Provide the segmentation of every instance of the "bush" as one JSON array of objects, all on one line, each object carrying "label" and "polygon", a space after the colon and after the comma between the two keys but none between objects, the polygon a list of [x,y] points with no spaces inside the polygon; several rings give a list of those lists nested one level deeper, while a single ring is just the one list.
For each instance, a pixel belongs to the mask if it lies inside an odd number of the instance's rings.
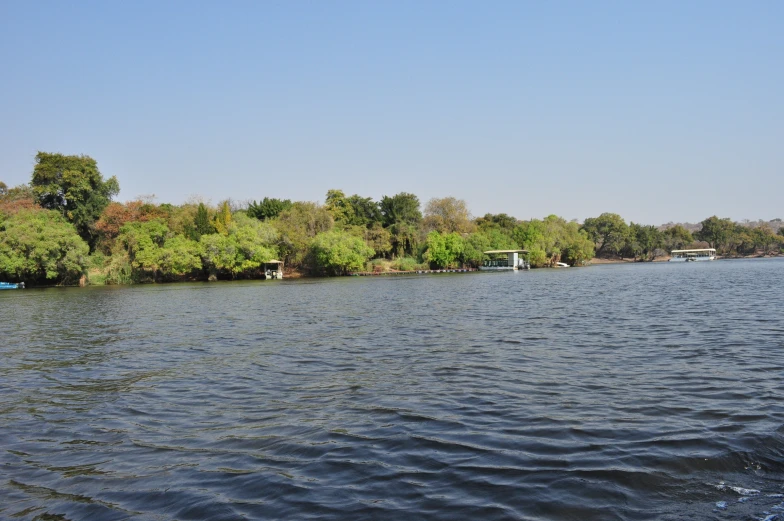
[{"label": "bush", "polygon": [[427,269],[427,265],[418,262],[417,259],[410,257],[402,257],[397,259],[392,263],[391,268],[400,271],[414,271],[418,270]]}]

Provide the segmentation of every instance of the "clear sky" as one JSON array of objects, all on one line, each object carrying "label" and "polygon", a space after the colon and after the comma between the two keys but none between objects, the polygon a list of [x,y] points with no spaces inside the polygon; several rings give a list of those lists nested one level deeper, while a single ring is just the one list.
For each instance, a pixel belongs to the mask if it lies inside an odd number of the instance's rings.
[{"label": "clear sky", "polygon": [[182,203],[196,194],[212,201],[260,199],[264,196],[323,202],[327,189],[334,188],[376,199],[403,191],[417,194],[423,203],[434,196],[464,198],[474,215],[505,212],[521,219],[555,214],[578,221],[607,211],[644,224],[701,220],[714,214],[738,220],[784,218],[784,1],[494,1],[182,1],[80,2],[0,0],[0,179],[10,186],[30,181],[36,151],[91,155],[105,176],[117,175],[121,186],[120,201],[155,193],[158,202]]}]

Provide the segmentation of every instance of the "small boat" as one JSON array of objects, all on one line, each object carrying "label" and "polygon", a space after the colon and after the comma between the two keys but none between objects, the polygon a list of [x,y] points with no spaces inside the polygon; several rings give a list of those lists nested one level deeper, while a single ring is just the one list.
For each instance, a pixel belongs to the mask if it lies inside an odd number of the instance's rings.
[{"label": "small boat", "polygon": [[7,289],[23,289],[26,287],[25,286],[24,282],[16,283],[0,282],[0,290]]},{"label": "small boat", "polygon": [[264,263],[264,275],[262,280],[271,279],[283,279],[283,262],[278,260],[273,259],[268,261]]},{"label": "small boat", "polygon": [[482,271],[496,271],[517,270],[530,269],[530,264],[526,257],[529,252],[526,250],[491,250],[482,252],[490,258],[482,263],[484,264],[478,268]]},{"label": "small boat", "polygon": [[670,262],[685,262],[708,261],[715,260],[716,256],[716,250],[712,248],[705,249],[676,250],[672,250]]},{"label": "small boat", "polygon": [[557,262],[555,265],[555,267],[562,268],[566,268],[570,267],[569,264],[562,262]]}]

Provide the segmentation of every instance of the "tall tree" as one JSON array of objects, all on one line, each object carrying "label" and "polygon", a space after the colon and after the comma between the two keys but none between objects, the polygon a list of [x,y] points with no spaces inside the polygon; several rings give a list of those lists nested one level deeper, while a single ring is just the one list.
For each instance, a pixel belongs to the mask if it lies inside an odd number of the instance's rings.
[{"label": "tall tree", "polygon": [[194,228],[195,230],[194,239],[199,240],[202,235],[210,234],[215,232],[215,228],[210,219],[208,209],[201,201],[198,206],[194,220]]},{"label": "tall tree", "polygon": [[682,249],[694,242],[694,238],[689,230],[688,230],[679,224],[666,228],[662,233],[664,247],[669,250],[678,249]]},{"label": "tall tree", "polygon": [[213,226],[217,232],[223,235],[228,235],[232,220],[232,213],[229,201],[225,201],[219,205],[218,211],[213,221]]},{"label": "tall tree", "polygon": [[419,199],[416,195],[408,193],[402,192],[392,196],[383,196],[380,202],[378,203],[383,226],[388,227],[397,224],[416,224],[420,222],[422,218]]},{"label": "tall tree", "polygon": [[619,254],[625,245],[629,230],[628,226],[620,215],[613,213],[603,213],[598,218],[586,218],[582,228],[595,243],[597,256],[603,254],[608,253]]},{"label": "tall tree", "polygon": [[434,198],[427,202],[425,209],[425,215],[423,223],[426,230],[434,230],[444,233],[470,233],[476,228],[471,219],[471,216],[465,201],[451,197]]},{"label": "tall tree", "polygon": [[89,245],[92,250],[98,238],[94,226],[104,209],[119,192],[119,184],[115,176],[105,180],[98,169],[96,161],[88,156],[65,155],[57,153],[40,152],[36,155],[31,184],[37,200],[42,207],[58,211],[74,225],[78,233]]},{"label": "tall tree", "polygon": [[701,230],[695,234],[698,239],[709,243],[712,248],[729,250],[733,241],[735,229],[735,223],[728,218],[721,219],[716,216],[711,216],[701,222]]},{"label": "tall tree", "polygon": [[273,198],[263,197],[265,198],[258,203],[254,201],[249,204],[247,210],[248,215],[257,219],[262,220],[272,219],[278,216],[283,211],[291,207],[293,203],[289,199],[284,200]]}]

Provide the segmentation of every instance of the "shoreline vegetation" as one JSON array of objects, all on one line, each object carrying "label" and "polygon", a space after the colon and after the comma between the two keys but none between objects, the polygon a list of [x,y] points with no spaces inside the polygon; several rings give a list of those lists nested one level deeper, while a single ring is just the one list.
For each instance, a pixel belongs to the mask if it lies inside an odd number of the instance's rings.
[{"label": "shoreline vegetation", "polygon": [[327,191],[324,203],[265,198],[243,202],[227,200],[214,205],[198,198],[180,205],[156,203],[153,196],[123,203],[111,200],[120,192],[117,178],[104,179],[92,157],[38,152],[30,183],[10,188],[0,181],[0,280],[35,285],[90,285],[264,278],[266,262],[276,259],[284,261],[284,278],[345,275],[352,272],[382,273],[477,268],[486,258],[482,252],[497,249],[527,249],[533,268],[552,267],[563,261],[571,266],[627,262],[654,262],[668,260],[671,249],[716,248],[720,258],[778,256],[784,252],[784,224],[781,219],[740,223],[712,215],[698,224],[672,223],[658,226],[627,222],[618,214],[604,213],[577,223],[552,214],[542,219],[520,220],[504,213],[472,217],[466,202],[453,197],[433,198],[423,206],[416,195],[403,192],[376,200],[336,189]]}]

